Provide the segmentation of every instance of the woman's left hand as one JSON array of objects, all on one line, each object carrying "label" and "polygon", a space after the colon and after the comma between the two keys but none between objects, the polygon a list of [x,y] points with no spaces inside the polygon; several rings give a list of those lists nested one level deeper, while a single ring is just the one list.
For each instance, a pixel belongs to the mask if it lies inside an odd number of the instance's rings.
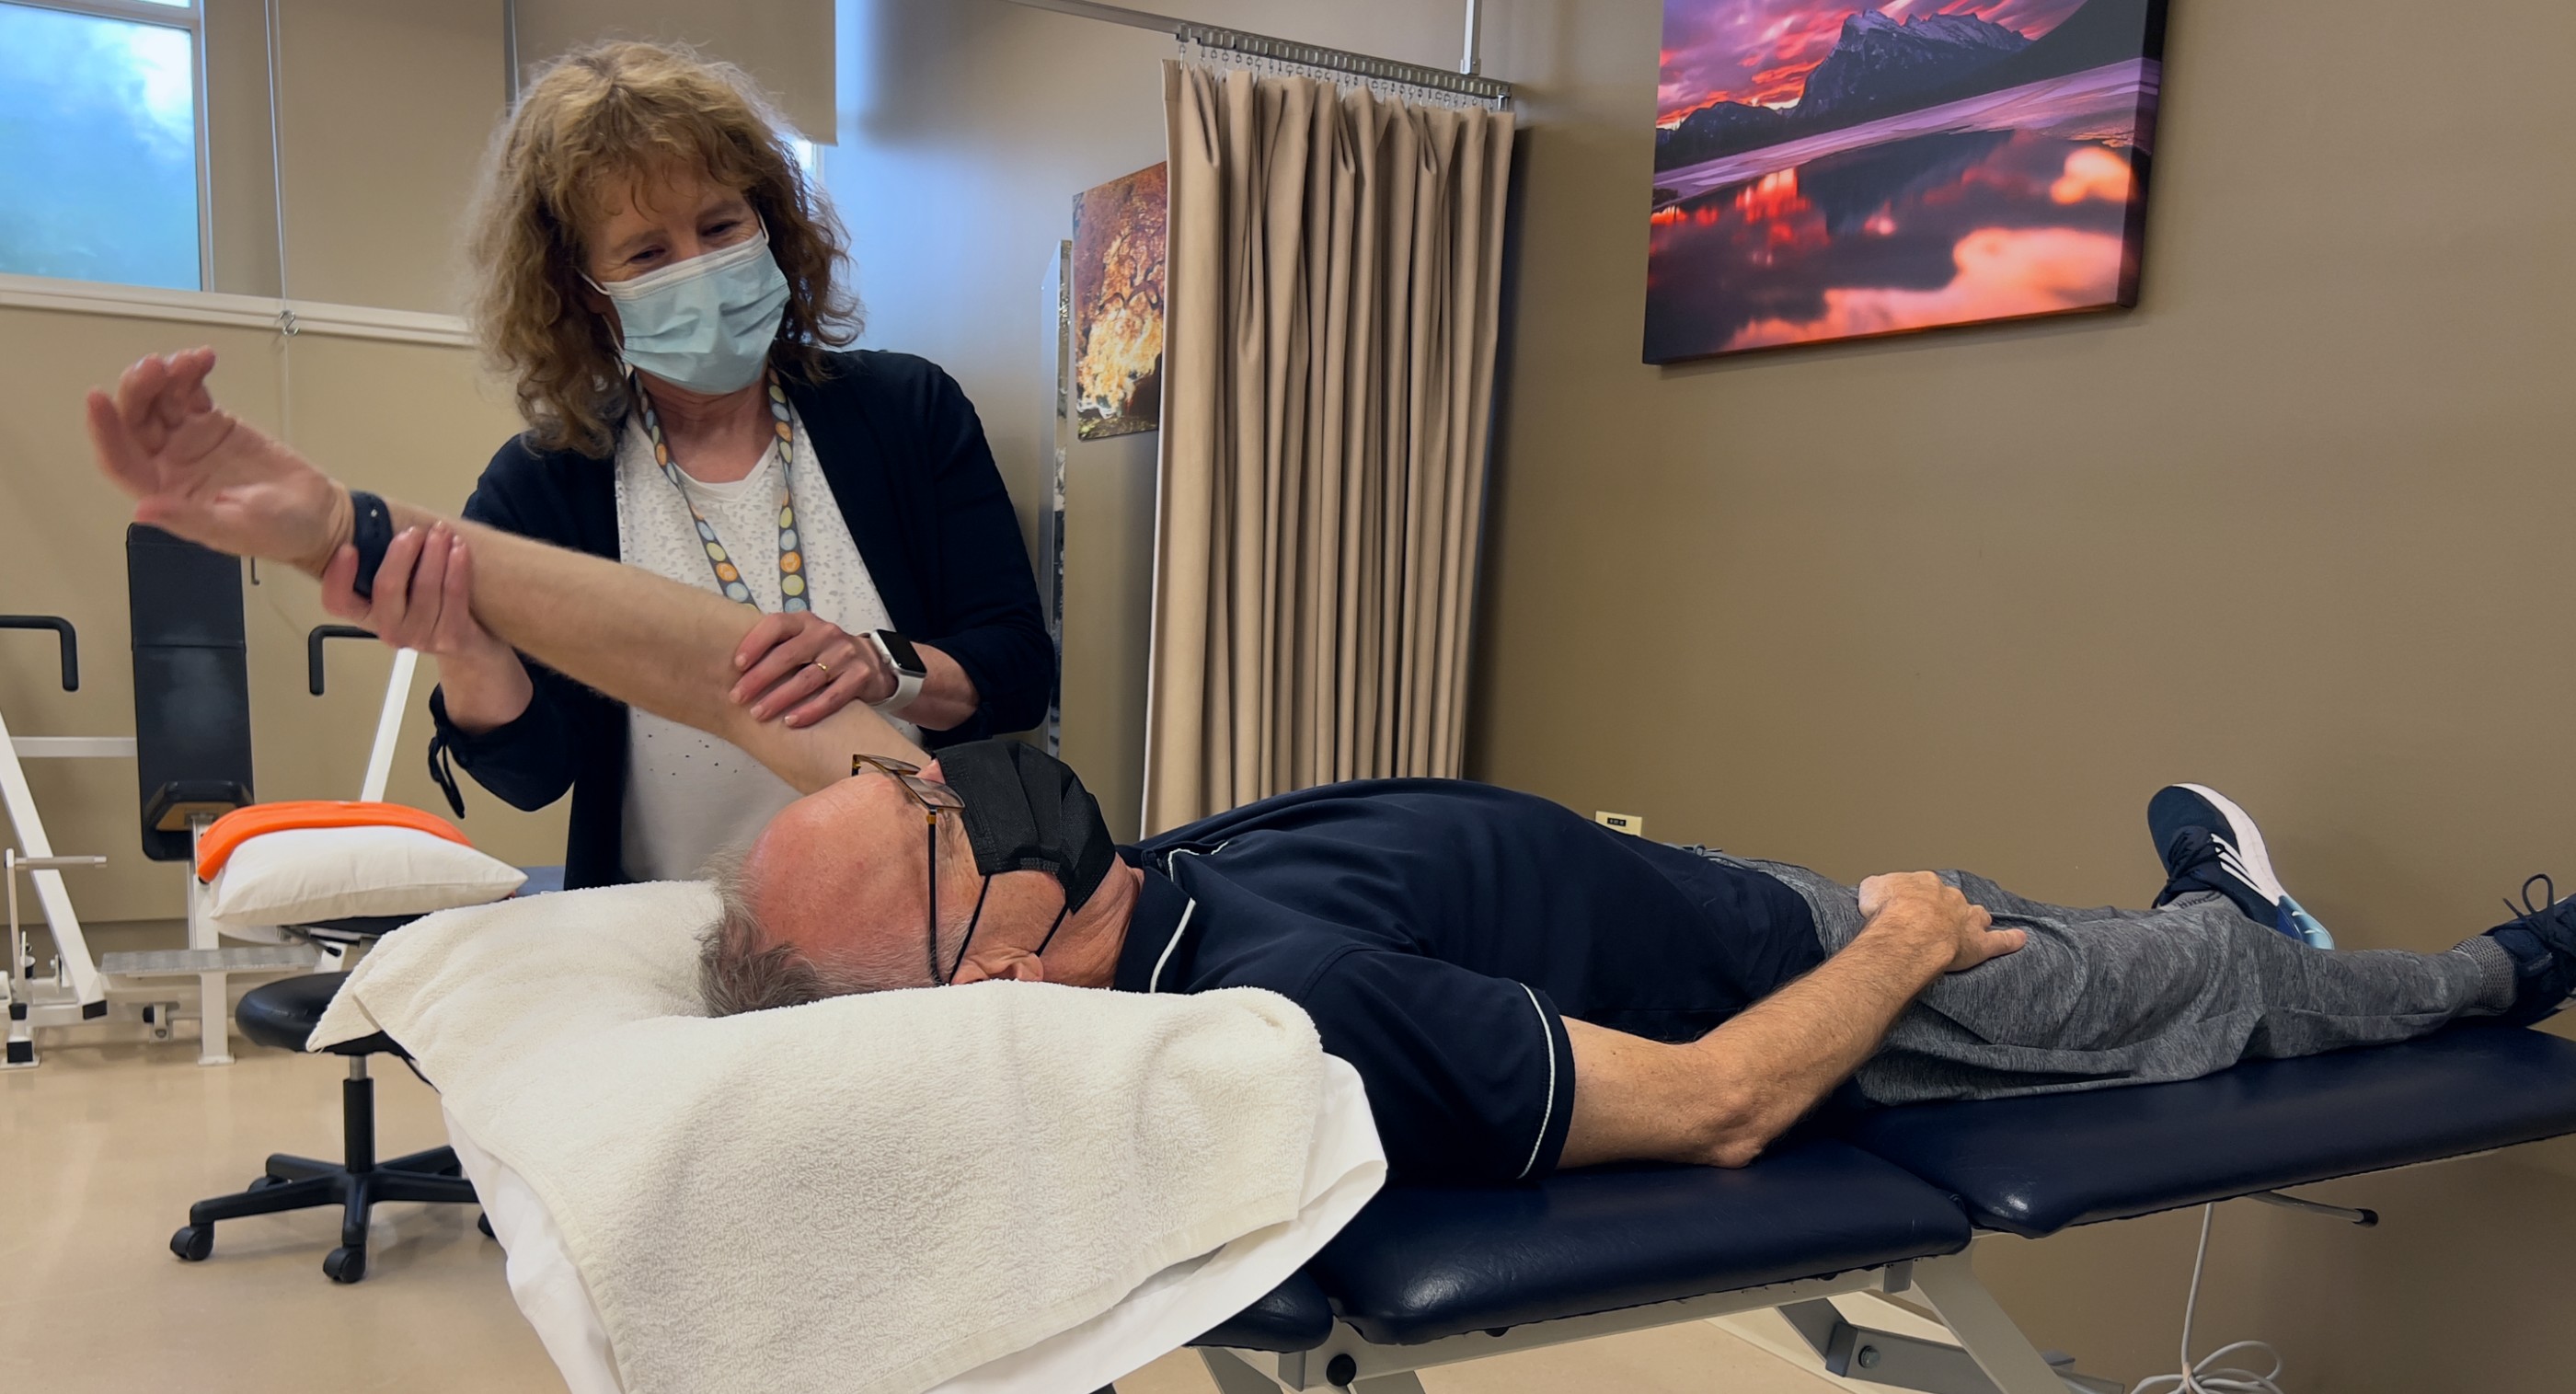
[{"label": "woman's left hand", "polygon": [[747,707],[756,721],[780,719],[792,729],[823,720],[855,700],[868,704],[892,696],[900,684],[873,644],[853,637],[837,626],[806,611],[765,614],[737,647],[733,664],[741,676],[730,692],[731,701]]}]

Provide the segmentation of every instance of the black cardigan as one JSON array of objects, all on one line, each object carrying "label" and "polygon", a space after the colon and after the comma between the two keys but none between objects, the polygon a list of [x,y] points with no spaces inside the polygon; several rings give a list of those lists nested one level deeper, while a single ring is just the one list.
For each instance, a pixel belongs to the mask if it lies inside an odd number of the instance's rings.
[{"label": "black cardigan", "polygon": [[[1056,666],[1017,518],[971,404],[948,374],[924,359],[892,352],[833,353],[820,385],[786,384],[789,395],[896,631],[947,652],[974,682],[983,705],[955,730],[924,733],[929,748],[1036,726],[1045,718]],[[623,883],[622,818],[628,759],[628,720],[625,706],[532,660],[525,660],[535,687],[529,708],[511,723],[477,735],[450,722],[441,691],[431,693],[433,770],[458,798],[443,770],[442,751],[506,803],[531,811],[573,792],[565,871],[567,888]],[[619,558],[613,462],[570,451],[539,452],[516,437],[498,451],[462,511],[467,519],[604,558]]]}]

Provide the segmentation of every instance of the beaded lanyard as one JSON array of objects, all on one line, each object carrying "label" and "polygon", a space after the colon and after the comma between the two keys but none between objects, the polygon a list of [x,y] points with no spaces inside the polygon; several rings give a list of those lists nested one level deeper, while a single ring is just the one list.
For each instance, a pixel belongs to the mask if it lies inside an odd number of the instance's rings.
[{"label": "beaded lanyard", "polygon": [[[767,393],[776,436],[775,448],[782,465],[778,507],[778,559],[783,611],[809,611],[801,545],[797,532],[790,485],[793,457],[792,428],[788,404],[772,368],[767,373]],[[758,608],[752,595],[711,524],[699,512],[666,443],[649,395],[644,392],[639,379],[630,378],[630,388],[641,412],[657,464],[680,495],[691,516],[713,574],[726,598]]]}]

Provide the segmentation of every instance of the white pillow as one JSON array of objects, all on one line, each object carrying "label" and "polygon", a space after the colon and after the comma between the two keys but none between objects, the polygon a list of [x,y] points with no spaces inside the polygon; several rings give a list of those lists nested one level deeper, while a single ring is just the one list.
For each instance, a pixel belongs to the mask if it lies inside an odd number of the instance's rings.
[{"label": "white pillow", "polygon": [[411,828],[363,826],[279,830],[250,837],[233,850],[209,888],[208,912],[221,921],[255,925],[287,925],[361,916],[413,915],[498,901],[512,895],[527,878],[521,871],[467,846]]}]

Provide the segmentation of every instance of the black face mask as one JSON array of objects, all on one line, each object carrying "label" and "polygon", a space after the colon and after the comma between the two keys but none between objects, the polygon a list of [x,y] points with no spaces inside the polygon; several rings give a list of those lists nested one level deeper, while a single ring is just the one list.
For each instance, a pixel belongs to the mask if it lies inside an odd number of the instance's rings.
[{"label": "black face mask", "polygon": [[1097,804],[1074,771],[1059,760],[1021,742],[993,738],[954,746],[937,753],[942,780],[964,801],[961,817],[979,871],[986,879],[955,962],[961,965],[993,877],[1012,871],[1042,871],[1054,876],[1063,890],[1065,904],[1036,952],[1042,954],[1066,918],[1083,906],[1107,876],[1115,860],[1114,844]]}]

